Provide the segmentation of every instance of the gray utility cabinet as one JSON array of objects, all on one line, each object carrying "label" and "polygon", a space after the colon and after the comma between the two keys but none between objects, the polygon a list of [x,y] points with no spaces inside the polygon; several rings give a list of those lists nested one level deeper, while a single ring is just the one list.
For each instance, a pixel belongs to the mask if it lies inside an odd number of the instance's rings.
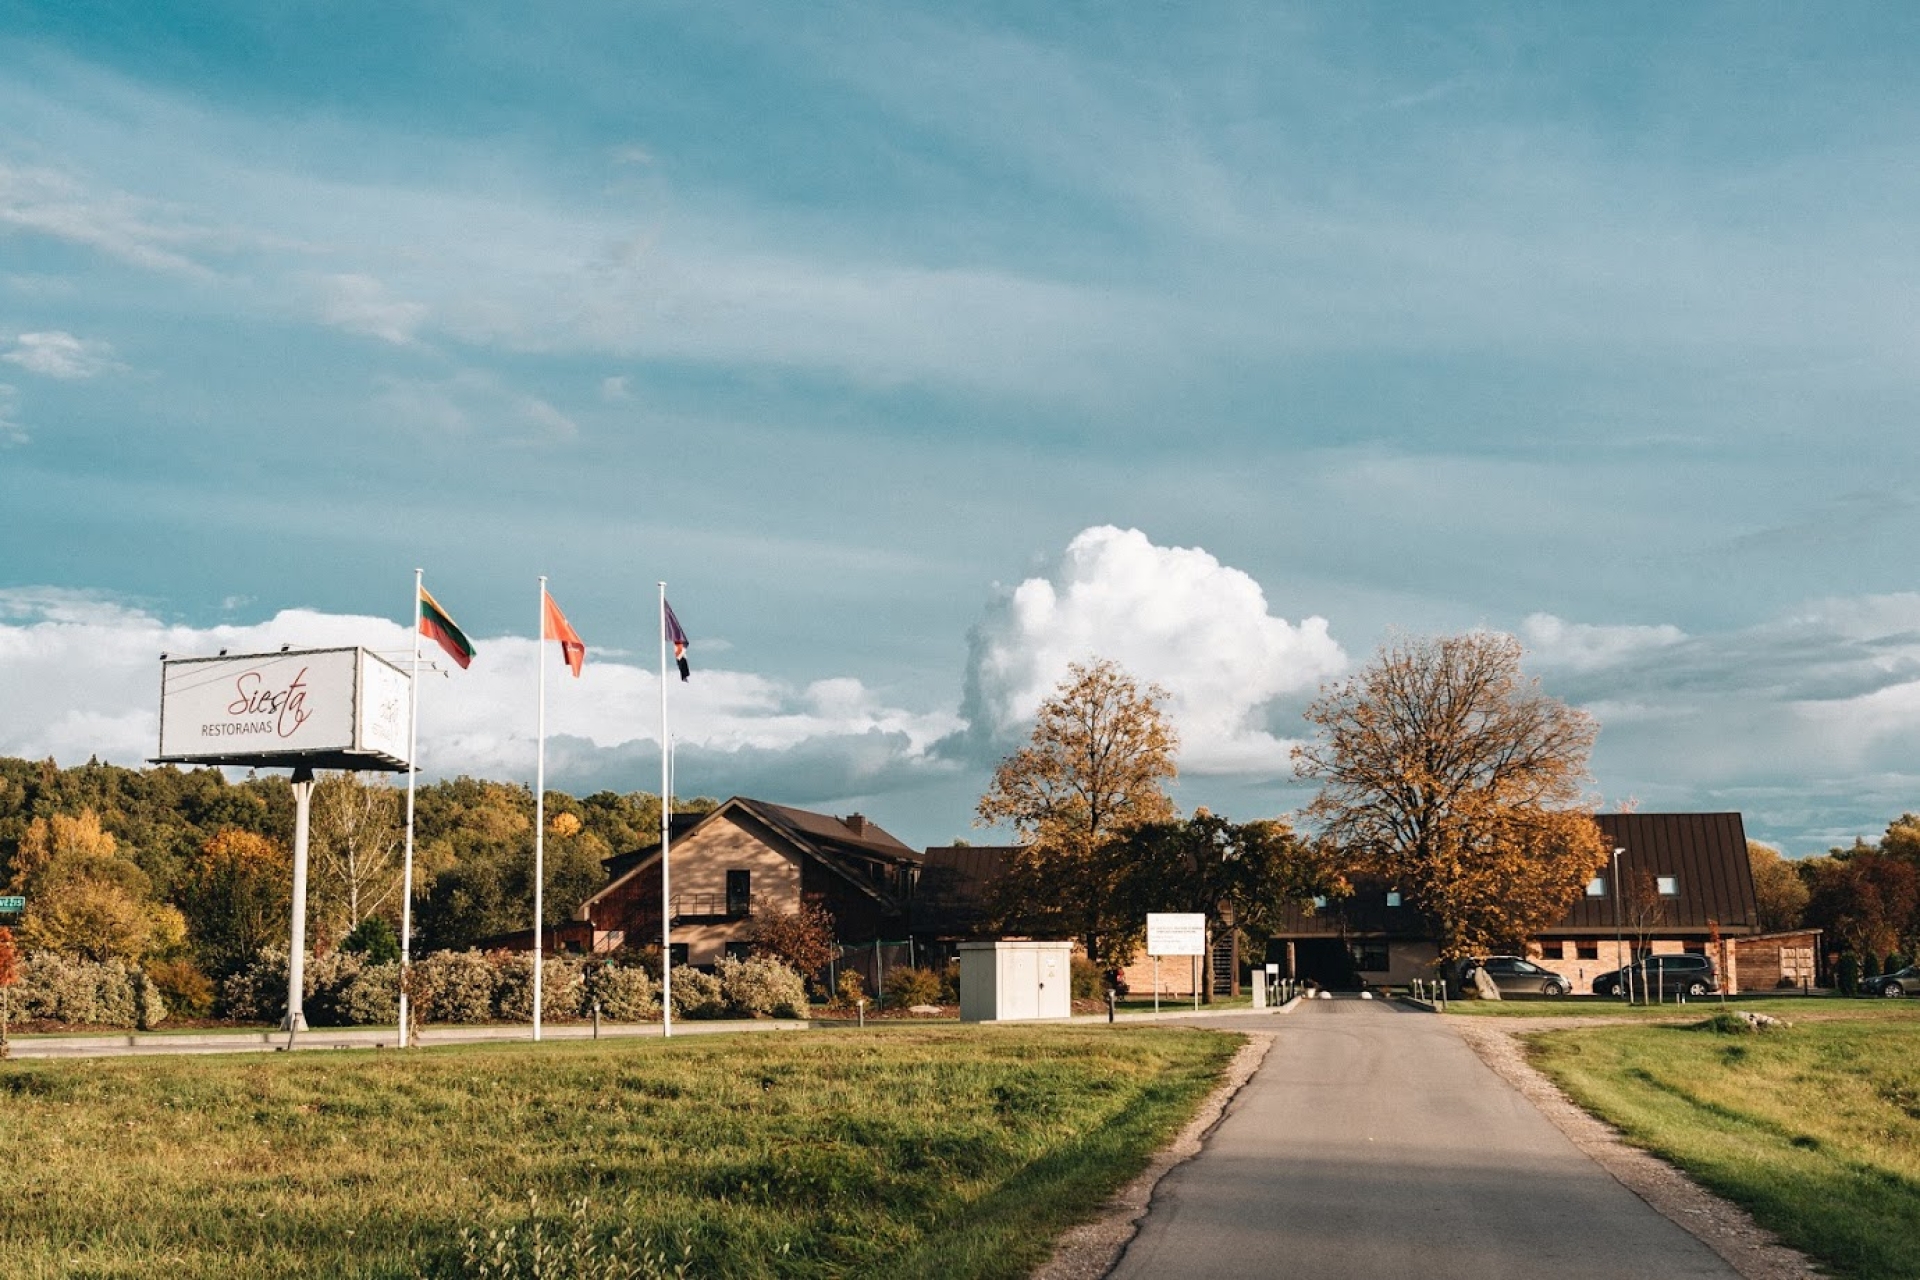
[{"label": "gray utility cabinet", "polygon": [[960,1016],[962,1022],[1062,1019],[1071,1017],[1071,943],[1066,941],[997,941],[960,943]]}]

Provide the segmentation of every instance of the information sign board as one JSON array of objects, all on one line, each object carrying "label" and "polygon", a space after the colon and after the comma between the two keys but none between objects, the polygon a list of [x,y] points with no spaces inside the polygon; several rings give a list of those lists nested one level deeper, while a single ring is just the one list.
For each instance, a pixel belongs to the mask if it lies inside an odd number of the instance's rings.
[{"label": "information sign board", "polygon": [[0,914],[18,914],[24,912],[26,903],[25,896],[0,896]]},{"label": "information sign board", "polygon": [[1147,955],[1152,956],[1200,956],[1206,954],[1206,940],[1205,915],[1201,913],[1148,913],[1147,918]]},{"label": "information sign board", "polygon": [[163,660],[159,762],[249,764],[352,769],[404,769],[408,759],[409,673],[362,648],[344,648]]}]

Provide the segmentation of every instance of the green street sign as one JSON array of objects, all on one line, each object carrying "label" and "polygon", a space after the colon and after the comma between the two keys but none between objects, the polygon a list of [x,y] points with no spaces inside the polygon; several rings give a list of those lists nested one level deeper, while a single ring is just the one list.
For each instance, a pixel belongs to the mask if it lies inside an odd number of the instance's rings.
[{"label": "green street sign", "polygon": [[0,896],[0,914],[15,914],[23,912],[26,904],[25,896]]}]

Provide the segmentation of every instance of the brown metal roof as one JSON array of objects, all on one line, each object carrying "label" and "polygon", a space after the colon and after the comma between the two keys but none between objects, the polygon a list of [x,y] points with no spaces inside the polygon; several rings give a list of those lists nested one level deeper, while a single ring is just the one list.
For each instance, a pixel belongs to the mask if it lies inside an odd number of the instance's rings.
[{"label": "brown metal roof", "polygon": [[[1664,814],[1598,814],[1594,818],[1610,848],[1620,848],[1619,879],[1629,890],[1622,903],[1632,902],[1631,888],[1641,874],[1674,879],[1676,895],[1660,898],[1658,929],[1663,933],[1708,935],[1715,926],[1726,936],[1746,935],[1758,929],[1758,911],[1741,815],[1736,812]],[[1293,904],[1283,909],[1277,936],[1426,936],[1432,929],[1410,908],[1385,908],[1385,884],[1357,884],[1355,896],[1313,913]],[[1601,871],[1601,895],[1578,897],[1563,920],[1541,933],[1551,936],[1610,936],[1616,931],[1614,870],[1611,857]]]},{"label": "brown metal roof", "polygon": [[1723,933],[1747,933],[1759,929],[1759,915],[1741,814],[1737,812],[1665,814],[1638,813],[1594,815],[1610,846],[1623,850],[1619,862],[1620,886],[1612,885],[1612,861],[1600,872],[1607,890],[1602,896],[1578,898],[1557,932],[1604,932],[1614,927],[1615,889],[1625,889],[1628,902],[1639,876],[1672,877],[1678,894],[1661,899],[1661,926],[1686,930],[1707,930],[1716,924]]},{"label": "brown metal roof", "polygon": [[979,932],[986,927],[996,886],[1005,873],[1008,858],[1016,849],[1011,846],[946,846],[927,849],[916,889],[912,912],[914,931],[952,937]]}]

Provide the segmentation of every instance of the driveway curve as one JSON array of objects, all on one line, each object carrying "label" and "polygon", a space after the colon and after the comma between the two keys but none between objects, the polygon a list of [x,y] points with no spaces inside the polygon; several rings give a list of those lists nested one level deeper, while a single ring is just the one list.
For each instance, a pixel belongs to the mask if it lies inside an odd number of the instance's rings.
[{"label": "driveway curve", "polygon": [[1290,1014],[1259,1072],[1240,1092],[1197,1156],[1162,1179],[1137,1233],[1111,1274],[1116,1280],[1299,1277],[1322,1280],[1740,1280],[1738,1271],[1614,1180],[1488,1067],[1438,1018],[1375,1000],[1317,1001]]}]

